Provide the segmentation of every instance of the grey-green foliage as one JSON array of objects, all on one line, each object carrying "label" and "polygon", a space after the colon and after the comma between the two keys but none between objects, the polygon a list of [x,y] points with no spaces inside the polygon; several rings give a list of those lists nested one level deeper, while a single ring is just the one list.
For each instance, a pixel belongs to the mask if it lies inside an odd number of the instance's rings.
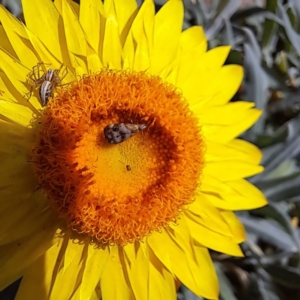
[{"label": "grey-green foliage", "polygon": [[[238,212],[238,216],[244,224],[247,232],[247,241],[241,245],[246,258],[236,258],[212,253],[220,283],[220,300],[263,300],[300,299],[300,233],[297,221],[300,216],[300,170],[299,166],[300,150],[300,119],[299,115],[300,105],[300,0],[266,0],[265,8],[257,5],[263,1],[253,0],[253,6],[239,6],[244,1],[226,0],[197,1],[185,0],[185,10],[184,29],[194,25],[202,25],[209,40],[209,47],[228,44],[233,48],[226,63],[243,64],[246,76],[239,92],[231,101],[241,99],[255,102],[256,107],[263,109],[264,113],[260,120],[241,137],[256,144],[262,149],[264,156],[262,163],[265,168],[265,172],[249,180],[263,191],[269,202],[267,207],[251,211]],[[184,287],[179,290],[178,299],[191,300],[199,299]],[[156,0],[157,8],[165,2]]]},{"label": "grey-green foliage", "polygon": [[20,14],[22,10],[21,5],[21,0],[0,0],[0,4],[6,7],[11,13],[15,15],[19,15]]}]

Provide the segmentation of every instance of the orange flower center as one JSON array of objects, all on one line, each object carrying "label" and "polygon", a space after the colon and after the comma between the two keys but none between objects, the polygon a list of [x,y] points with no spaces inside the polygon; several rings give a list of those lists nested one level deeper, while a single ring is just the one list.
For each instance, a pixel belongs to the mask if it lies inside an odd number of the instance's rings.
[{"label": "orange flower center", "polygon": [[[90,236],[97,242],[121,245],[139,240],[154,230],[159,230],[170,222],[176,222],[184,206],[192,202],[203,166],[203,144],[197,120],[190,111],[187,102],[175,87],[162,81],[159,77],[150,76],[143,72],[138,73],[126,71],[103,70],[98,74],[88,76],[57,91],[57,96],[50,100],[41,117],[37,143],[32,153],[32,160],[39,183],[53,206],[72,229]],[[104,128],[109,125],[121,123],[129,124],[128,129],[133,124],[145,124],[146,128],[137,132],[131,131],[132,135],[126,135],[127,139],[119,143],[109,143],[104,133]],[[123,125],[116,125],[117,131],[111,132],[115,136],[122,133]]]}]

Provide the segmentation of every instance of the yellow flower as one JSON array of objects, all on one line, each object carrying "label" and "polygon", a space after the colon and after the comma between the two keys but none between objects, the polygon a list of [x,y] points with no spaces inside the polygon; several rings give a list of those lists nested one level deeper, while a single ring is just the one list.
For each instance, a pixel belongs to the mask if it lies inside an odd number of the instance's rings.
[{"label": "yellow flower", "polygon": [[[23,275],[17,299],[109,299],[176,299],[175,281],[179,280],[198,295],[213,299],[218,299],[218,283],[208,249],[236,256],[243,255],[238,244],[244,240],[244,228],[232,211],[261,207],[267,203],[259,190],[243,179],[263,171],[260,165],[261,153],[255,146],[235,138],[255,122],[262,113],[247,102],[228,103],[240,85],[243,75],[242,67],[234,65],[223,66],[229,51],[227,45],[208,51],[202,27],[194,26],[182,32],[183,6],[181,0],[169,0],[156,15],[153,0],[146,0],[138,10],[135,0],[82,1],[80,6],[68,0],[45,1],[22,0],[26,26],[0,7],[1,30],[0,35],[0,154],[0,286],[1,290]],[[104,136],[104,127],[116,123],[108,128],[108,134]]]}]

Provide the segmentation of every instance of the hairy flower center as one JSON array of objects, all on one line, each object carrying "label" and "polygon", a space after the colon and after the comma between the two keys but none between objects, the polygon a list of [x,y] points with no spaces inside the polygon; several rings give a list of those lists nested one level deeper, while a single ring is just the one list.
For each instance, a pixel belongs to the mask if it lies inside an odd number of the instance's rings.
[{"label": "hairy flower center", "polygon": [[[37,143],[32,153],[32,158],[39,183],[48,197],[52,205],[72,229],[90,236],[97,242],[122,245],[141,239],[152,231],[160,229],[175,221],[186,204],[192,203],[203,165],[203,145],[197,120],[188,109],[187,103],[172,85],[164,83],[159,77],[150,76],[143,72],[138,73],[125,71],[102,70],[99,74],[89,76],[58,91],[58,95],[49,102],[41,118]],[[109,124],[129,124],[144,124],[143,129],[136,133],[132,131],[132,136],[120,143],[109,143],[103,129]],[[116,125],[121,132],[124,125]]]}]

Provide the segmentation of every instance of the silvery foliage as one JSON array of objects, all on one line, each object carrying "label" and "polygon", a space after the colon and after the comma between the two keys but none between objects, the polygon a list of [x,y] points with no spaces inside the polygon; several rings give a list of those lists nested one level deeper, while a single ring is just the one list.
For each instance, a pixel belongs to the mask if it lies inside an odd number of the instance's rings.
[{"label": "silvery foliage", "polygon": [[22,11],[21,4],[21,0],[0,0],[0,4],[6,7],[10,12],[16,16],[20,14]]}]

